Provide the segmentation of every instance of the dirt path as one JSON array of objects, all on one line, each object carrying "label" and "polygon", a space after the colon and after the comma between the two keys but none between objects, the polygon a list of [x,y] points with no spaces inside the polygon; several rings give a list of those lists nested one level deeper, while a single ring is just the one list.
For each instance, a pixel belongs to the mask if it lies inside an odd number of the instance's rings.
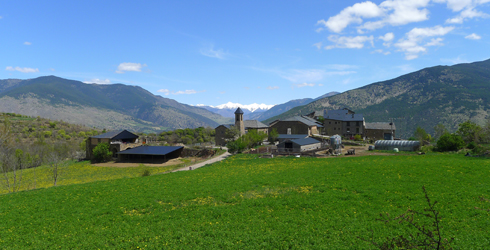
[{"label": "dirt path", "polygon": [[221,161],[225,159],[231,155],[230,153],[226,152],[221,155],[217,157],[215,157],[206,161],[192,165],[177,169],[170,172],[184,171],[193,170],[204,166],[208,164],[211,164],[216,162]]}]

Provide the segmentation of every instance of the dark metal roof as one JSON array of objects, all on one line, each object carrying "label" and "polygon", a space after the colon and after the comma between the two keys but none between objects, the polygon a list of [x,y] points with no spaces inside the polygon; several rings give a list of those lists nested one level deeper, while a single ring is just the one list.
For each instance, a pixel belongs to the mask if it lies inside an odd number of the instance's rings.
[{"label": "dark metal roof", "polygon": [[175,151],[184,148],[181,146],[141,146],[133,148],[118,152],[117,154],[126,155],[166,155]]},{"label": "dark metal roof", "polygon": [[91,137],[93,138],[100,139],[134,139],[139,137],[139,136],[130,132],[126,130],[119,130],[115,131],[110,131],[106,133],[95,136]]},{"label": "dark metal roof", "polygon": [[309,137],[308,138],[298,139],[290,141],[301,146],[313,144],[319,143],[321,142],[313,138]]},{"label": "dark metal roof", "polygon": [[341,109],[339,110],[331,110],[325,111],[324,119],[328,119],[342,121],[363,121],[364,119],[362,114],[353,114],[349,112],[351,110],[345,109]]},{"label": "dark metal roof", "polygon": [[279,134],[278,137],[278,139],[297,139],[306,138],[309,136],[306,134]]},{"label": "dark metal roof", "polygon": [[254,129],[263,128],[268,128],[268,126],[259,121],[255,120],[245,120],[244,123],[244,125],[246,129],[251,128],[256,128]]},{"label": "dark metal roof", "polygon": [[396,130],[396,127],[394,123],[392,124],[394,125],[389,125],[392,123],[388,122],[374,122],[372,123],[366,123],[365,126],[366,129],[379,130],[392,130],[390,129]]},{"label": "dark metal roof", "polygon": [[235,110],[235,114],[244,114],[244,112],[238,107],[236,111]]}]

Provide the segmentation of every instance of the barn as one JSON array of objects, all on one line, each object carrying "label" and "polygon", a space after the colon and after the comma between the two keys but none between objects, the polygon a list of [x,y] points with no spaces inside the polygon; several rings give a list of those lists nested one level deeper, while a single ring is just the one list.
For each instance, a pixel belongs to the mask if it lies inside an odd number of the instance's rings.
[{"label": "barn", "polygon": [[182,153],[184,147],[180,146],[140,146],[135,148],[125,150],[117,153],[119,161],[140,162],[152,162],[156,163],[165,162],[171,159],[178,158]]},{"label": "barn", "polygon": [[313,138],[309,137],[307,138],[291,140],[287,140],[282,142],[277,145],[277,148],[279,152],[299,152],[312,150],[321,148],[322,144],[321,142]]}]

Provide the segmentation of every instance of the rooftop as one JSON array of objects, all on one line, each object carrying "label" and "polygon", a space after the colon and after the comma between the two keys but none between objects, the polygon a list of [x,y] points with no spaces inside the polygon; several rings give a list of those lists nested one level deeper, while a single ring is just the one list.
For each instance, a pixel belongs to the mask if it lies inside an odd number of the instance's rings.
[{"label": "rooftop", "polygon": [[140,146],[133,148],[118,152],[117,154],[126,155],[165,155],[173,152],[182,148],[184,147],[180,146]]}]

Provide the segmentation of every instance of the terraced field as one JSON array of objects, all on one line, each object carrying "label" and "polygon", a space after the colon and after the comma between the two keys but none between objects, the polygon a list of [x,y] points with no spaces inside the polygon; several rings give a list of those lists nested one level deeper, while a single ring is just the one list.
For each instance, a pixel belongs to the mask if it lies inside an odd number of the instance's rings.
[{"label": "terraced field", "polygon": [[[10,194],[0,196],[0,245],[5,249],[77,248],[160,249],[164,248],[181,249],[193,248],[204,249],[373,249],[373,245],[359,238],[382,242],[388,238],[415,232],[405,224],[391,223],[386,224],[376,220],[380,213],[400,214],[409,209],[423,210],[427,205],[421,187],[425,185],[430,198],[439,202],[436,207],[440,212],[443,237],[454,238],[452,247],[468,249],[484,249],[490,245],[490,183],[490,160],[483,158],[471,158],[460,155],[422,155],[371,156],[316,159],[312,158],[286,158],[260,159],[253,155],[237,155],[219,163],[192,171],[54,187]],[[426,223],[423,218],[415,218],[420,223]]]}]

